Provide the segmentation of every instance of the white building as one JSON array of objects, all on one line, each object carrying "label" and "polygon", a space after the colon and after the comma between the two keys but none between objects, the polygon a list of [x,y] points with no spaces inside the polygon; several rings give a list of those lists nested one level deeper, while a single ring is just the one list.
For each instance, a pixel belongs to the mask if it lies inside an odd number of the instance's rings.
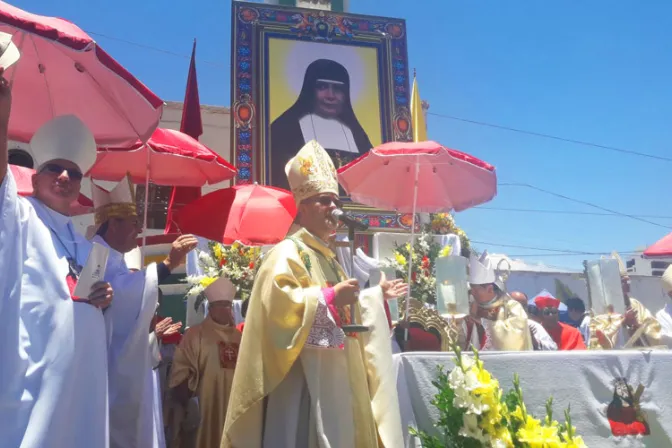
[{"label": "white building", "polygon": [[672,262],[672,257],[659,257],[652,259],[640,255],[626,261],[626,266],[629,273],[640,275],[659,277],[663,274],[665,270]]}]

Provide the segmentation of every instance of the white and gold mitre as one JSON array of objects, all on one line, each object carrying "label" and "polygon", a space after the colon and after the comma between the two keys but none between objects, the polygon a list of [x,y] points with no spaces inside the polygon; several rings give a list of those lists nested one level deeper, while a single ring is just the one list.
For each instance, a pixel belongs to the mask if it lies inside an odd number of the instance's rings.
[{"label": "white and gold mitre", "polygon": [[339,194],[339,192],[336,169],[329,155],[316,140],[312,140],[305,145],[286,165],[285,170],[291,190],[294,196],[297,205],[306,199],[319,194],[328,193]]},{"label": "white and gold mitre", "polygon": [[94,204],[95,212],[94,222],[96,227],[98,227],[111,218],[124,218],[137,216],[137,208],[136,210],[134,187],[128,174],[116,187],[109,192],[99,187],[92,182],[92,200]]}]

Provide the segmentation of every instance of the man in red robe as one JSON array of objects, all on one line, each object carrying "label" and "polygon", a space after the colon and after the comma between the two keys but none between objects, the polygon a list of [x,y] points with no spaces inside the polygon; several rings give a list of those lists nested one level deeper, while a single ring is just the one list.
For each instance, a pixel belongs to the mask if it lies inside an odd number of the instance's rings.
[{"label": "man in red robe", "polygon": [[544,291],[534,298],[534,302],[538,310],[541,317],[541,323],[545,329],[557,345],[558,350],[585,350],[586,347],[581,334],[576,328],[559,322],[559,311],[560,301],[553,297],[548,291]]}]

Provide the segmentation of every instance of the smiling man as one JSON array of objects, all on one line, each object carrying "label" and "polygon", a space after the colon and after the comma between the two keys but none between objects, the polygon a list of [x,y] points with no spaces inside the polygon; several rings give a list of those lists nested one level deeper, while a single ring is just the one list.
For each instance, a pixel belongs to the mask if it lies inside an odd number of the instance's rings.
[{"label": "smiling man", "polygon": [[[330,213],[339,206],[336,170],[327,153],[317,142],[311,141],[287,164],[286,171],[298,209],[299,231],[273,248],[265,257],[257,274],[251,295],[226,418],[222,447],[249,448],[299,448],[321,446],[336,448],[396,447],[402,439],[396,384],[393,372],[389,329],[383,300],[401,296],[408,286],[399,281],[382,281],[379,285],[361,292],[357,281],[346,276],[328,242],[338,225]],[[341,326],[350,322],[350,304],[362,315],[361,321],[371,329],[365,334],[346,334]]]},{"label": "smiling man", "polygon": [[43,125],[30,140],[31,150],[37,160],[37,171],[33,178],[34,197],[19,198],[15,181],[7,166],[8,154],[7,145],[11,98],[10,89],[0,70],[0,299],[0,328],[4,329],[0,343],[0,439],[5,447],[71,447],[75,448],[106,447],[108,442],[107,383],[107,335],[103,312],[111,303],[113,294],[109,283],[96,283],[88,297],[74,297],[74,290],[78,277],[91,249],[91,243],[76,232],[69,215],[70,205],[79,196],[82,176],[96,160],[96,144],[90,130],[76,116],[59,116]]}]

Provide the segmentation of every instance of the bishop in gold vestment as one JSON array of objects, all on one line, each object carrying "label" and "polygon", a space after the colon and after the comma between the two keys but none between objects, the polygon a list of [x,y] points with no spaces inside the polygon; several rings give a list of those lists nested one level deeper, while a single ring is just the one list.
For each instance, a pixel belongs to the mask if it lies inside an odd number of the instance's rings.
[{"label": "bishop in gold vestment", "polygon": [[480,257],[475,257],[472,253],[469,263],[469,272],[470,292],[475,301],[474,306],[477,311],[471,320],[471,327],[468,321],[466,325],[467,344],[482,350],[513,351],[533,350],[532,341],[526,312],[519,303],[514,300],[503,291],[503,284],[497,277],[488,255],[485,251]]},{"label": "bishop in gold vestment", "polygon": [[[327,242],[329,233],[337,227],[330,214],[338,202],[338,187],[335,170],[329,157],[316,141],[311,141],[291,160],[286,169],[299,210],[298,220],[303,228],[273,248],[262,261],[252,292],[221,445],[226,448],[306,448],[311,447],[350,448],[403,447],[403,436],[389,338],[389,329],[384,309],[384,296],[389,296],[388,286],[382,285],[358,293],[356,280],[348,280]],[[352,320],[347,308],[340,307],[344,297],[351,297],[359,322],[370,327],[369,332],[346,335],[340,326]]]},{"label": "bishop in gold vestment", "polygon": [[[198,397],[201,420],[197,436],[197,448],[215,448],[219,447],[223,431],[230,392],[237,360],[241,334],[234,325],[232,310],[232,303],[236,290],[235,286],[225,277],[221,277],[204,291],[209,303],[209,313],[203,322],[189,329],[175,352],[169,384],[185,407],[191,393]],[[177,430],[170,446],[177,448],[184,445]]]},{"label": "bishop in gold vestment", "polygon": [[625,264],[616,252],[611,255],[617,259],[620,268],[621,282],[624,297],[626,301],[627,309],[624,315],[608,313],[598,315],[591,318],[589,326],[590,333],[588,349],[605,349],[654,348],[667,348],[672,340],[663,330],[659,321],[641,302],[630,295],[630,278]]}]

